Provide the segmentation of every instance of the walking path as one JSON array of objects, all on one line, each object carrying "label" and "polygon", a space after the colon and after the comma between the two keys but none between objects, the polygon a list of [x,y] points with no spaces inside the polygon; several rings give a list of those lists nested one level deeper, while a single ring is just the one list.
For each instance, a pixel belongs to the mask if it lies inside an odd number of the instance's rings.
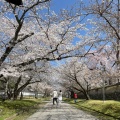
[{"label": "walking path", "polygon": [[27,119],[28,120],[98,120],[97,118],[89,114],[88,114],[81,110],[79,110],[66,103],[64,103],[64,102],[57,106],[58,105],[52,105],[52,102],[49,101],[43,108],[39,110],[34,114]]}]

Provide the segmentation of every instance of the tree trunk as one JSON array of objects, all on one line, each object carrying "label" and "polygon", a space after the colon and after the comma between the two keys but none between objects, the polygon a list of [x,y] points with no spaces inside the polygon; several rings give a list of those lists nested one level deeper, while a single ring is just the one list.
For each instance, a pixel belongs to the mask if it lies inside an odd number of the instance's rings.
[{"label": "tree trunk", "polygon": [[38,99],[38,91],[35,91],[35,98]]},{"label": "tree trunk", "polygon": [[86,98],[86,100],[90,100],[90,98],[89,94],[85,92],[85,94],[84,94]]},{"label": "tree trunk", "polygon": [[69,91],[71,92],[71,98],[74,98],[74,91],[73,90]]},{"label": "tree trunk", "polygon": [[13,95],[12,91],[11,90],[7,91],[8,100],[9,99],[11,99]]},{"label": "tree trunk", "polygon": [[21,91],[20,100],[24,99],[23,98],[23,93]]},{"label": "tree trunk", "polygon": [[13,94],[13,100],[16,100],[20,92],[19,91],[15,91]]},{"label": "tree trunk", "polygon": [[21,81],[21,76],[20,76],[17,81],[15,85],[13,96],[13,100],[16,100],[21,91],[29,84],[30,84],[30,82],[32,78],[32,77],[28,80],[27,80],[25,84],[24,84],[20,87],[18,89],[18,86]]}]

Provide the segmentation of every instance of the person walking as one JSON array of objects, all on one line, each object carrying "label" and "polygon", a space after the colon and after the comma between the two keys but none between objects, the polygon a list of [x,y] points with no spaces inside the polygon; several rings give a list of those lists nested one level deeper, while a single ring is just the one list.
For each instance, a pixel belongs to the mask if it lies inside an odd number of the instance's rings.
[{"label": "person walking", "polygon": [[76,104],[78,96],[76,95],[78,94],[74,93],[74,101]]},{"label": "person walking", "polygon": [[55,105],[55,101],[58,106],[58,94],[57,90],[54,90],[52,94],[53,98],[53,105]]},{"label": "person walking", "polygon": [[60,89],[58,99],[59,101],[59,105],[62,101],[62,91]]}]

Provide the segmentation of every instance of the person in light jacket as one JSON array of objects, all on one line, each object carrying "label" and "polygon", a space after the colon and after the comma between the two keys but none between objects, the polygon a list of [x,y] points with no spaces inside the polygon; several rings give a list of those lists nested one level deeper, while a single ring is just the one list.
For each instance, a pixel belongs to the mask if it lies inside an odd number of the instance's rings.
[{"label": "person in light jacket", "polygon": [[55,105],[55,101],[57,105],[58,103],[58,93],[55,89],[52,94],[53,98],[53,105]]},{"label": "person in light jacket", "polygon": [[62,91],[60,89],[58,96],[59,103],[63,102],[62,101]]}]

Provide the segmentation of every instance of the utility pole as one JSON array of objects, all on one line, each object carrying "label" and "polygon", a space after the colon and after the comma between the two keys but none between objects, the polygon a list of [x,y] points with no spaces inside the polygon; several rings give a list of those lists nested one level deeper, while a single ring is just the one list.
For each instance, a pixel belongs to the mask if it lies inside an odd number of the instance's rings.
[{"label": "utility pole", "polygon": [[102,88],[103,96],[103,104],[105,101],[105,73],[104,75],[105,71],[105,67],[104,65],[102,69],[103,75],[103,90]]}]

